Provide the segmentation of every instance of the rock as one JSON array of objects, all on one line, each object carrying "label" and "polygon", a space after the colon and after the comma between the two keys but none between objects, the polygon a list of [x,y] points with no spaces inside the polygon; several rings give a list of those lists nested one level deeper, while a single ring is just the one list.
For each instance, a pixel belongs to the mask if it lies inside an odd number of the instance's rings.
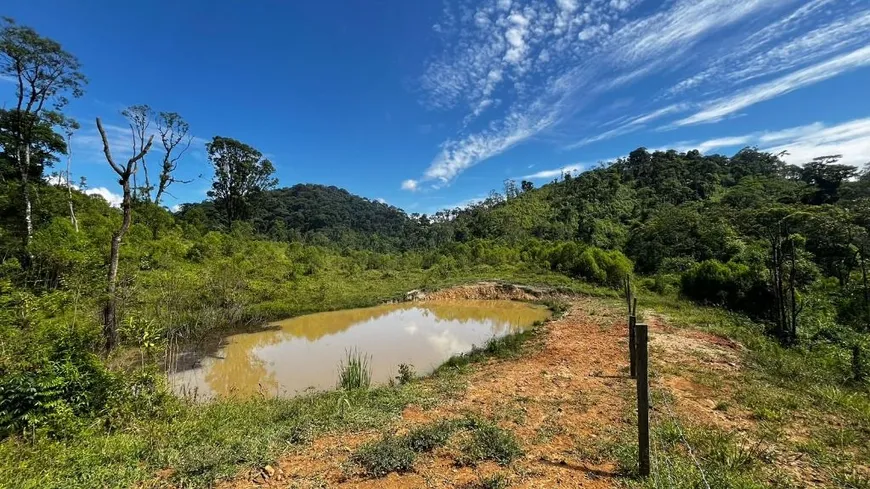
[{"label": "rock", "polygon": [[426,299],[426,294],[420,290],[416,289],[407,292],[405,296],[405,301],[415,301],[422,300]]},{"label": "rock", "polygon": [[263,470],[268,478],[269,478],[273,477],[276,471],[271,465],[266,465]]}]

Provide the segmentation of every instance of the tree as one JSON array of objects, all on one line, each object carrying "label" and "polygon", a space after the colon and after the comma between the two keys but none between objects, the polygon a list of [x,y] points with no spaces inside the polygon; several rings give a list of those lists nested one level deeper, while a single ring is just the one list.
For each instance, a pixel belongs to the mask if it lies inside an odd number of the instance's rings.
[{"label": "tree", "polygon": [[843,155],[831,155],[817,157],[805,164],[801,173],[801,180],[817,188],[815,194],[810,198],[808,203],[814,204],[835,203],[840,199],[839,192],[842,183],[858,175],[858,169],[850,165],[836,164]]},{"label": "tree", "polygon": [[13,136],[14,148],[14,160],[18,168],[24,207],[24,247],[28,249],[33,233],[33,212],[30,187],[31,183],[33,147],[38,128],[45,123],[59,120],[59,112],[68,103],[67,94],[77,97],[82,95],[86,79],[80,71],[80,63],[76,57],[62,49],[59,43],[41,36],[32,28],[16,25],[12,19],[4,18],[0,34],[0,74],[11,78],[15,84],[15,107],[9,128]]},{"label": "tree", "polygon": [[[119,229],[113,232],[111,243],[106,302],[103,311],[103,331],[105,343],[105,352],[110,352],[117,344],[118,339],[117,300],[116,292],[120,247],[123,238],[131,225],[133,192],[130,182],[131,177],[134,173],[138,162],[143,159],[152,146],[153,134],[145,141],[138,138],[144,137],[144,132],[139,132],[135,129],[136,119],[131,120],[133,143],[134,148],[141,148],[138,153],[134,152],[132,156],[123,167],[118,165],[112,157],[107,136],[99,117],[95,121],[102,140],[104,153],[108,163],[119,177],[119,183],[122,187],[123,195],[121,206],[123,215],[122,223]],[[129,117],[135,117],[136,111],[123,111]]]},{"label": "tree", "polygon": [[71,137],[74,131],[80,128],[79,124],[75,120],[70,120],[64,126],[66,136],[67,158],[66,173],[65,171],[64,182],[67,188],[68,202],[71,223],[72,223],[76,232],[80,231],[77,218],[76,218],[72,195],[71,172],[72,149],[71,148]]},{"label": "tree", "polygon": [[231,138],[216,136],[206,146],[208,157],[215,170],[211,191],[207,195],[215,200],[216,206],[221,209],[227,226],[237,220],[247,218],[251,198],[258,193],[276,186],[278,181],[273,177],[274,168],[270,160],[262,158],[262,153],[246,144]]},{"label": "tree", "polygon": [[798,233],[799,226],[807,217],[806,213],[787,206],[775,206],[767,208],[747,210],[746,217],[754,226],[754,233],[766,242],[768,251],[767,262],[770,284],[773,294],[773,315],[777,329],[777,334],[783,343],[792,344],[797,340],[799,317],[805,306],[800,294],[801,288],[812,281],[813,265],[808,261],[804,247],[807,238]]},{"label": "tree", "polygon": [[[127,118],[132,134],[132,154],[137,154],[142,152],[154,113],[150,106],[146,105],[133,105],[122,111],[122,115]],[[149,177],[146,160],[144,154],[140,161],[136,162],[132,170],[132,187],[133,197],[147,201],[150,201],[150,195],[152,188]],[[137,186],[137,176],[140,164],[141,164],[144,176],[144,186]]]},{"label": "tree", "polygon": [[152,202],[159,206],[162,197],[170,185],[174,183],[190,183],[190,181],[180,180],[175,177],[174,173],[177,168],[179,160],[191,145],[192,137],[189,133],[189,125],[179,114],[172,112],[161,112],[157,118],[158,131],[164,150],[164,155],[156,194]]}]

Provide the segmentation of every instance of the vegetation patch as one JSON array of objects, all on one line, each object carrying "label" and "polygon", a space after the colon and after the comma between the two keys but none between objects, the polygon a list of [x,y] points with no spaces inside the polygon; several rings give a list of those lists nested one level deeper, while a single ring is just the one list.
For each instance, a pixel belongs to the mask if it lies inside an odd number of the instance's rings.
[{"label": "vegetation patch", "polygon": [[429,452],[446,444],[455,431],[460,428],[460,423],[454,420],[443,420],[412,429],[404,438],[407,446],[412,450],[416,452]]},{"label": "vegetation patch", "polygon": [[382,477],[392,472],[402,473],[413,470],[413,466],[416,459],[416,453],[409,446],[405,439],[391,435],[387,435],[379,440],[365,445],[354,453],[352,460],[362,467],[366,474],[373,477]]},{"label": "vegetation patch", "polygon": [[483,461],[489,460],[494,461],[501,465],[507,465],[523,454],[519,442],[513,433],[488,422],[478,420],[474,422],[469,437],[460,445],[460,454],[457,460],[458,465],[475,465]]},{"label": "vegetation patch", "polygon": [[354,349],[346,351],[345,359],[339,364],[339,387],[345,390],[366,389],[370,388],[372,371],[370,363],[371,357]]}]

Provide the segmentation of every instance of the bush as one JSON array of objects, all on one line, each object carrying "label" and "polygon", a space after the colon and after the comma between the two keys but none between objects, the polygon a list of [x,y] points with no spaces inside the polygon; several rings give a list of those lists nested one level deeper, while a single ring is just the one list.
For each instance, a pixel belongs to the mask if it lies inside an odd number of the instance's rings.
[{"label": "bush", "polygon": [[621,286],[625,278],[631,273],[633,266],[630,260],[618,250],[607,251],[594,247],[586,247],[574,241],[557,245],[551,250],[548,256],[548,261],[553,269],[571,276],[584,279],[598,284],[616,287]]},{"label": "bush", "polygon": [[716,260],[707,260],[698,264],[681,276],[681,289],[686,296],[699,301],[720,305],[736,304],[743,289],[741,282],[742,278],[748,271],[748,267],[732,263],[724,264]]},{"label": "bush", "polygon": [[523,453],[515,436],[511,432],[504,430],[493,424],[479,422],[475,422],[471,437],[461,446],[462,454],[458,462],[462,465],[474,465],[485,460],[492,460],[501,465],[507,465]]},{"label": "bush", "polygon": [[399,385],[404,385],[409,383],[413,381],[416,376],[416,373],[413,365],[403,363],[398,366],[399,373],[396,377],[396,381],[397,381]]},{"label": "bush", "polygon": [[458,427],[458,423],[451,421],[440,421],[438,422],[419,427],[411,431],[406,435],[405,440],[408,447],[415,452],[429,452],[446,444],[450,437]]},{"label": "bush", "polygon": [[362,446],[352,457],[353,461],[361,466],[367,475],[375,477],[382,477],[392,472],[400,473],[410,471],[413,467],[416,457],[416,453],[410,449],[403,439],[390,435],[385,435],[382,439]]},{"label": "bush", "polygon": [[105,413],[112,393],[120,387],[119,379],[108,372],[97,356],[89,353],[78,344],[62,343],[46,358],[39,359],[28,365],[22,365],[18,371],[6,372],[0,379],[0,436],[40,431],[50,436],[63,437],[74,433],[82,426],[85,420]]}]

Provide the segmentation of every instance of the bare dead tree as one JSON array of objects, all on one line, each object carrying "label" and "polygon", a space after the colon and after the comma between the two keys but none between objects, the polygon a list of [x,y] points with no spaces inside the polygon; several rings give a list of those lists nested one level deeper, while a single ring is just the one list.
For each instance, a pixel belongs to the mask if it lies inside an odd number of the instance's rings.
[{"label": "bare dead tree", "polygon": [[[95,121],[102,139],[104,153],[108,163],[118,176],[123,192],[121,207],[123,214],[122,226],[113,233],[111,243],[106,302],[103,312],[103,330],[106,354],[116,347],[118,341],[117,300],[117,279],[120,249],[121,241],[131,225],[133,191],[130,184],[131,177],[134,173],[138,162],[143,159],[152,146],[153,135],[149,136],[146,143],[143,138],[138,144],[134,143],[134,148],[138,146],[140,150],[129,159],[124,167],[116,163],[112,156],[107,135],[98,116]],[[140,135],[144,138],[144,132],[138,133],[134,129],[134,142]]]},{"label": "bare dead tree", "polygon": [[[146,137],[150,127],[153,116],[153,110],[147,105],[133,105],[121,112],[128,120],[131,131],[132,154],[137,154],[143,151],[146,141]],[[150,201],[151,188],[149,175],[145,156],[134,165],[132,177],[133,182],[132,189],[134,198]],[[144,176],[144,186],[138,187],[136,180],[140,163],[142,168]]]},{"label": "bare dead tree", "polygon": [[174,176],[179,160],[189,148],[193,139],[189,132],[189,125],[179,114],[172,112],[161,112],[157,119],[157,127],[164,150],[164,156],[156,194],[153,201],[156,205],[160,204],[161,198],[171,184],[176,183],[190,184],[191,180],[180,180]]}]

